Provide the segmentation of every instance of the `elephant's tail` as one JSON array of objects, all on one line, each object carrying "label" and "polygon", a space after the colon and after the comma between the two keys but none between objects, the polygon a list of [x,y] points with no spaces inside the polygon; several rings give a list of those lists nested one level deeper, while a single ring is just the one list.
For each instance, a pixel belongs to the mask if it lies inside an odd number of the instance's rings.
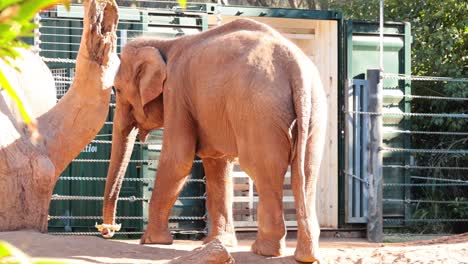
[{"label": "elephant's tail", "polygon": [[312,175],[306,175],[306,173],[312,174],[308,167],[317,165],[316,160],[313,156],[317,153],[307,146],[314,143],[316,137],[311,133],[325,133],[316,129],[322,129],[322,119],[327,113],[319,113],[323,108],[326,99],[318,71],[313,63],[308,59],[300,62],[306,65],[302,65],[298,64],[300,74],[293,77],[294,79],[291,83],[293,97],[293,101],[296,114],[297,136],[296,145],[291,163],[292,170],[291,179],[292,188],[295,199],[295,203],[298,226],[304,239],[308,240],[312,238],[310,226],[316,213],[311,211],[314,206],[310,204],[315,199],[310,199],[309,195],[314,195],[312,189],[308,192],[307,188],[316,188],[310,184],[313,184],[314,180]]},{"label": "elephant's tail", "polygon": [[296,114],[297,138],[295,150],[295,153],[292,154],[293,158],[291,163],[292,169],[291,179],[292,189],[294,194],[297,213],[297,217],[298,225],[306,226],[306,223],[301,223],[301,221],[305,220],[307,215],[305,181],[306,180],[305,169],[307,143],[309,135],[310,120],[311,114],[311,86],[306,78],[300,78],[306,76],[293,76],[292,87],[293,101]]}]

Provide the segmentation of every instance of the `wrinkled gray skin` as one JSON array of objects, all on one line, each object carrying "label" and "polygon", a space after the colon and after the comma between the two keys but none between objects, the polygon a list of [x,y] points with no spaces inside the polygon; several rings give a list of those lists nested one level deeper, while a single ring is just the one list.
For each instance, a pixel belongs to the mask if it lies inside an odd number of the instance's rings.
[{"label": "wrinkled gray skin", "polygon": [[[111,161],[108,173],[104,200],[103,217],[105,224],[115,224],[116,202],[138,129],[141,140],[145,139],[150,130],[164,127],[163,145],[154,190],[150,202],[149,223],[140,243],[170,244],[173,240],[167,226],[170,211],[179,194],[190,171],[195,154],[202,158],[207,180],[207,206],[211,221],[206,242],[218,238],[228,245],[236,245],[232,213],[232,181],[229,175],[235,159],[254,181],[259,196],[258,213],[258,236],[252,247],[253,252],[266,256],[278,256],[282,254],[286,231],[282,212],[283,184],[285,174],[290,163],[292,171],[292,186],[297,210],[298,228],[298,239],[295,258],[302,262],[318,260],[318,240],[320,231],[315,208],[316,184],[323,150],[326,120],[326,99],[317,69],[301,50],[268,26],[246,19],[240,19],[201,34],[166,40],[143,37],[127,44],[122,53],[121,64],[115,82],[117,101],[114,123]],[[101,233],[108,237],[114,234],[105,228]]]}]

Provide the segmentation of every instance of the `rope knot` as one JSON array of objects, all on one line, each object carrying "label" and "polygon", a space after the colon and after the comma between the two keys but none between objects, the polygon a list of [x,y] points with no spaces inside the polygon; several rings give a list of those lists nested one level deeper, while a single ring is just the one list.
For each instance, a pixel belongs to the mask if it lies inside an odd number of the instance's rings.
[{"label": "rope knot", "polygon": [[120,231],[121,227],[121,224],[104,224],[98,225],[96,222],[95,224],[95,228],[100,232],[101,232],[105,229],[106,229],[111,232],[113,232]]}]

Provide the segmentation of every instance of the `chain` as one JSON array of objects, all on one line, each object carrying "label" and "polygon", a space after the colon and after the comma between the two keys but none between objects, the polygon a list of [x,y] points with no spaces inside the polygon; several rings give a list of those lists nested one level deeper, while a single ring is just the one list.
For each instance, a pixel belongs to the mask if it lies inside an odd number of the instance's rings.
[{"label": "chain", "polygon": [[443,181],[448,182],[463,183],[468,184],[468,181],[466,181],[459,179],[448,179],[444,178],[428,177],[414,176],[410,176],[410,178],[417,179],[428,180]]},{"label": "chain", "polygon": [[443,77],[423,76],[415,76],[400,74],[383,73],[382,76],[385,79],[403,80],[428,81],[437,81],[458,82],[468,82],[468,78],[459,78]]},{"label": "chain", "polygon": [[[99,236],[102,234],[99,232],[50,232],[47,234],[52,235],[62,235],[81,236]],[[171,230],[169,231],[173,234],[184,234],[188,235],[193,234],[207,234],[207,232],[203,230],[202,231],[190,230]],[[115,235],[140,235],[144,234],[144,232],[116,232]]]},{"label": "chain", "polygon": [[[110,162],[110,160],[108,159],[74,159],[73,162],[82,162],[99,163],[103,163]],[[159,161],[157,160],[129,160],[129,162],[142,163],[151,163]]]},{"label": "chain", "polygon": [[425,166],[407,165],[384,165],[381,167],[386,168],[392,168],[411,169],[436,169],[453,170],[468,170],[468,167],[448,167],[430,166]]},{"label": "chain", "polygon": [[70,77],[58,75],[54,75],[54,77],[53,75],[54,79],[68,80],[72,81],[75,79],[72,77]]},{"label": "chain", "polygon": [[468,201],[447,201],[429,200],[418,200],[404,199],[406,200],[400,199],[382,199],[383,202],[398,203],[425,203],[444,204],[468,204]]},{"label": "chain", "polygon": [[[81,196],[63,195],[53,194],[51,200],[76,200],[95,201],[100,201],[104,200],[104,198],[100,196]],[[139,201],[146,201],[150,200],[147,198],[143,198],[132,196],[128,197],[119,197],[118,200],[121,201],[132,201],[130,202]]]},{"label": "chain", "polygon": [[[150,141],[148,142],[136,142],[133,144],[140,145],[157,145],[161,143],[162,142]],[[92,140],[91,143],[109,144],[112,144],[112,141],[110,140]],[[109,134],[110,137],[113,134]]]},{"label": "chain", "polygon": [[63,63],[67,63],[76,64],[76,60],[72,59],[60,58],[51,58],[41,57],[44,62],[50,62]]},{"label": "chain", "polygon": [[401,95],[403,96],[395,95],[386,95],[383,97],[390,98],[399,98],[403,97],[411,99],[421,99],[440,100],[446,100],[463,101],[468,101],[468,98],[456,97],[449,97],[431,96],[412,95]]},{"label": "chain", "polygon": [[74,82],[72,81],[67,81],[55,80],[54,82],[57,84],[71,84]]},{"label": "chain", "polygon": [[430,223],[439,222],[468,222],[468,219],[446,219],[440,218],[442,219],[383,219],[384,222],[392,222],[396,223],[405,222],[432,222]]},{"label": "chain", "polygon": [[[59,177],[59,180],[68,180],[87,181],[106,181],[106,178],[104,177],[80,177],[66,176],[63,176]],[[150,182],[155,180],[156,179],[148,178],[124,178],[123,181],[140,182],[138,181],[145,182]],[[203,179],[188,179],[187,182],[194,182],[205,183],[205,180]]]},{"label": "chain", "polygon": [[[50,221],[51,220],[68,219],[75,220],[101,220],[103,216],[49,216]],[[204,216],[172,216],[168,218],[170,219],[168,220],[176,220],[189,221],[204,220],[207,218]],[[116,219],[125,220],[148,220],[148,218],[147,217],[137,216],[116,216]]]},{"label": "chain", "polygon": [[41,34],[40,29],[41,25],[40,20],[41,22],[41,18],[40,14],[37,13],[34,17],[34,22],[37,26],[38,27],[34,28],[34,35],[33,39],[34,45],[32,51],[37,54],[41,51],[40,47],[41,39],[40,41]]},{"label": "chain", "polygon": [[[102,234],[99,232],[50,232],[47,234],[52,235],[63,235],[82,236],[92,236],[96,235],[97,236]],[[140,235],[144,234],[144,232],[117,232],[116,235]]]},{"label": "chain", "polygon": [[[106,181],[106,178],[102,177],[81,177],[65,176],[61,176],[60,175],[59,180],[69,180],[88,181]],[[144,178],[124,178],[123,181],[145,181],[154,181],[154,179]]]},{"label": "chain", "polygon": [[459,154],[464,155],[468,154],[468,150],[452,150],[432,149],[411,149],[397,148],[381,147],[381,150],[385,152],[403,152],[418,153],[437,154]]},{"label": "chain", "polygon": [[398,183],[393,183],[383,184],[384,187],[433,187],[431,186],[437,187],[441,187],[460,186],[468,186],[468,183],[464,182],[466,183],[436,183],[432,184],[428,183],[412,184]]},{"label": "chain", "polygon": [[[108,159],[74,159],[73,162],[81,162],[98,163],[107,163],[111,161]],[[129,160],[129,162],[142,163],[151,163],[159,161],[157,160]],[[195,164],[202,163],[202,160],[194,160],[193,163]]]},{"label": "chain", "polygon": [[404,112],[399,113],[395,113],[383,112],[384,113],[374,112],[354,111],[345,111],[346,113],[359,114],[364,115],[385,116],[399,116],[420,117],[438,117],[459,118],[468,118],[468,114],[460,113],[462,114],[458,114],[438,113],[435,114],[431,113],[402,113]]},{"label": "chain", "polygon": [[[100,196],[81,196],[63,195],[53,194],[51,200],[74,200],[95,201],[100,201],[104,200],[104,198]],[[131,196],[129,197],[119,197],[118,200],[121,201],[128,201],[132,202],[139,201],[149,201],[149,198]],[[204,196],[187,196],[185,197],[179,197],[178,200],[203,200],[207,198]]]},{"label": "chain", "polygon": [[438,135],[445,135],[464,136],[468,136],[468,132],[450,132],[432,131],[414,131],[406,130],[388,129],[384,129],[384,133],[393,133],[412,134],[424,134],[433,135],[431,134]]}]

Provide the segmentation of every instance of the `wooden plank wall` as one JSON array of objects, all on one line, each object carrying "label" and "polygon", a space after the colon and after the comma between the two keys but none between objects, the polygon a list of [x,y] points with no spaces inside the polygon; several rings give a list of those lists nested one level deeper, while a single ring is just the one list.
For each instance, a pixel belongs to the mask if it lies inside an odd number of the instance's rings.
[{"label": "wooden plank wall", "polygon": [[[338,35],[337,21],[301,19],[296,19],[261,17],[251,17],[251,18],[269,25],[276,29],[300,47],[312,60],[317,66],[321,75],[321,79],[326,91],[328,103],[328,120],[326,145],[317,188],[318,195],[317,208],[321,228],[338,228],[338,160],[337,151],[338,147],[337,124],[338,54]],[[236,226],[256,226],[256,204],[255,199],[256,193],[243,172],[239,171],[235,173],[235,200],[234,209]],[[284,198],[285,218],[289,227],[295,227],[294,205],[290,188],[290,177],[286,174]],[[217,26],[216,15],[209,15],[208,20],[209,28]],[[222,16],[222,23],[226,23],[239,18],[234,16]],[[252,201],[248,202],[249,196]]]}]

